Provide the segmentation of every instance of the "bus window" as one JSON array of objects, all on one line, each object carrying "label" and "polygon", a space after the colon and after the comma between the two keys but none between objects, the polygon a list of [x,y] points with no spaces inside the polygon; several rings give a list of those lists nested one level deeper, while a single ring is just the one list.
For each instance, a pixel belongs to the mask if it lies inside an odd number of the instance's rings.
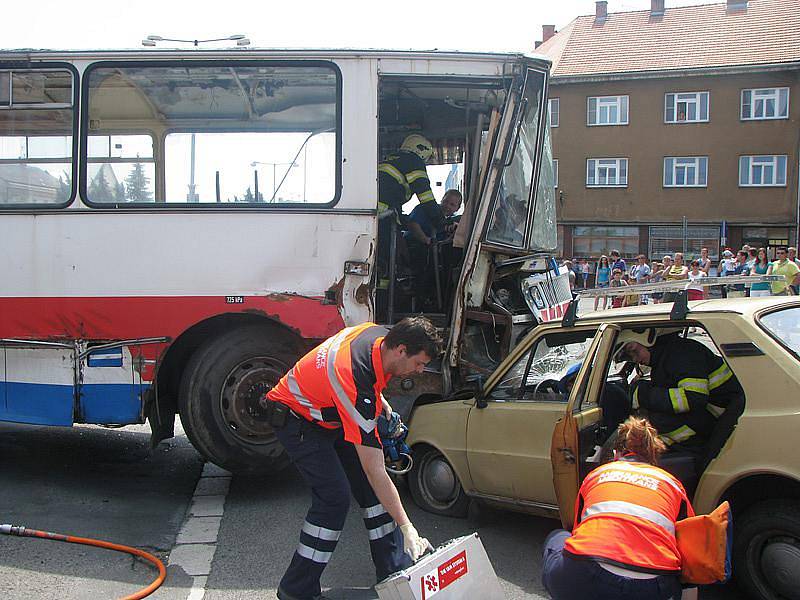
[{"label": "bus window", "polygon": [[74,119],[73,108],[73,75],[67,70],[0,70],[0,207],[32,205],[64,205],[72,198],[73,159],[72,155]]},{"label": "bus window", "polygon": [[[189,61],[177,63],[135,63],[115,64],[99,63],[89,68],[85,80],[88,93],[88,116],[91,136],[108,132],[113,146],[114,132],[148,131],[162,148],[105,162],[90,154],[86,181],[87,203],[108,203],[106,185],[101,196],[91,188],[100,170],[125,188],[119,190],[120,203],[123,190],[127,203],[202,203],[251,204],[278,203],[332,204],[336,199],[339,179],[340,111],[340,83],[337,69],[329,63],[288,64],[271,61],[219,61],[212,64]],[[130,177],[150,183],[147,192],[131,197],[126,180]]]},{"label": "bus window", "polygon": [[533,70],[528,70],[521,105],[523,112],[512,144],[510,162],[503,174],[493,210],[486,241],[519,248],[524,246],[534,175],[534,170],[539,140],[539,120],[544,89],[544,74]]},{"label": "bus window", "polygon": [[154,201],[155,165],[153,154],[153,138],[148,135],[90,135],[88,139],[87,152],[87,168],[88,194],[92,201],[97,203],[108,202],[150,202]]}]

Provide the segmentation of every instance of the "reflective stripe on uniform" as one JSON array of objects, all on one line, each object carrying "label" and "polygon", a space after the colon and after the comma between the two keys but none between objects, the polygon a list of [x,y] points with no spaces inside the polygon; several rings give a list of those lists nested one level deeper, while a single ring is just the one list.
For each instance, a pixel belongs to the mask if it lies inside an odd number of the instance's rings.
[{"label": "reflective stripe on uniform", "polygon": [[364,519],[373,518],[382,514],[386,514],[387,511],[383,507],[380,503],[373,506],[362,509]]},{"label": "reflective stripe on uniform", "polygon": [[396,528],[396,524],[394,520],[390,521],[390,522],[375,528],[367,529],[369,540],[373,541],[381,538],[393,532]]},{"label": "reflective stripe on uniform", "polygon": [[332,556],[332,552],[326,552],[314,549],[302,543],[299,543],[296,552],[299,555],[307,559],[320,564],[327,564]]},{"label": "reflective stripe on uniform", "polygon": [[661,527],[674,536],[675,534],[675,524],[664,515],[652,509],[633,503],[622,501],[603,501],[595,504],[585,509],[582,515],[582,520],[598,515],[609,514],[622,514],[643,519]]},{"label": "reflective stripe on uniform", "polygon": [[706,403],[706,408],[713,416],[717,418],[723,414],[725,410],[724,408],[714,405],[710,403]]},{"label": "reflective stripe on uniform", "polygon": [[684,425],[670,432],[665,433],[661,435],[662,439],[665,438],[669,440],[668,445],[674,442],[683,442],[694,436],[696,432],[688,426]]},{"label": "reflective stripe on uniform", "polygon": [[341,531],[334,530],[312,524],[307,521],[305,521],[302,528],[302,531],[311,536],[321,540],[330,541],[337,541],[341,535]]},{"label": "reflective stripe on uniform", "polygon": [[682,492],[681,488],[669,474],[660,469],[624,461],[624,467],[622,467],[617,460],[597,468],[593,473],[599,475],[607,471],[617,471],[621,470],[637,472],[642,474],[659,480],[671,486],[678,492]]},{"label": "reflective stripe on uniform", "polygon": [[670,388],[668,391],[673,410],[676,413],[684,413],[689,411],[690,409],[687,396],[684,389],[680,388]]},{"label": "reflective stripe on uniform", "polygon": [[707,379],[695,378],[688,378],[681,379],[678,383],[678,387],[685,390],[705,395],[709,395],[709,383]]},{"label": "reflective stripe on uniform", "polygon": [[727,365],[723,363],[720,367],[712,372],[708,377],[709,389],[713,390],[719,387],[729,380],[733,375],[733,374]]},{"label": "reflective stripe on uniform", "polygon": [[335,367],[337,354],[340,346],[346,336],[346,335],[339,334],[333,339],[329,347],[326,366],[329,382],[341,405],[348,414],[364,432],[369,433],[375,429],[376,425],[376,419],[367,419],[360,414],[351,400],[343,388],[337,376]]},{"label": "reflective stripe on uniform", "polygon": [[321,421],[323,420],[321,412],[318,408],[315,408],[311,402],[303,395],[299,387],[299,385],[294,374],[294,367],[287,373],[286,383],[288,388],[299,404],[307,408],[311,417],[317,421]]},{"label": "reflective stripe on uniform", "polygon": [[406,174],[406,179],[409,184],[419,179],[428,179],[427,171],[423,170],[415,170]]},{"label": "reflective stripe on uniform", "polygon": [[427,190],[417,195],[421,204],[428,202],[435,202],[435,198],[433,194],[430,190]]},{"label": "reflective stripe on uniform", "polygon": [[381,163],[378,168],[378,172],[383,172],[387,174],[397,181],[404,189],[407,197],[410,197],[411,193],[408,182],[401,172],[394,166],[388,163]]}]

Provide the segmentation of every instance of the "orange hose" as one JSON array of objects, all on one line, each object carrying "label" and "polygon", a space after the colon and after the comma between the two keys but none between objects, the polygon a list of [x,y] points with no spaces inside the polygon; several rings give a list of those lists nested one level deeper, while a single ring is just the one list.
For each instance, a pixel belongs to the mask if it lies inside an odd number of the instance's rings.
[{"label": "orange hose", "polygon": [[137,548],[95,539],[70,536],[26,528],[20,535],[65,542],[88,545],[135,555],[153,564],[159,571],[158,577],[148,586],[139,590],[135,593],[124,597],[119,600],[139,600],[148,596],[160,587],[166,578],[166,570],[162,561],[153,555]]}]

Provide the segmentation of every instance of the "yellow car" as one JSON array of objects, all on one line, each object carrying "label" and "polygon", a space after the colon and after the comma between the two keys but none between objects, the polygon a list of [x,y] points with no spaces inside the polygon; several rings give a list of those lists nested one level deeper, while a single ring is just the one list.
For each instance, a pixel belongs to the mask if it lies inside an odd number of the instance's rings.
[{"label": "yellow car", "polygon": [[[440,515],[465,516],[470,498],[513,510],[548,516],[560,516],[565,526],[571,526],[574,502],[581,479],[599,463],[612,428],[604,417],[603,406],[627,399],[631,381],[648,375],[629,363],[615,361],[620,344],[643,336],[682,335],[706,344],[726,362],[745,391],[745,403],[734,431],[709,453],[710,462],[702,473],[693,472],[679,453],[668,454],[663,466],[683,479],[693,493],[693,505],[698,513],[708,513],[724,500],[730,500],[734,513],[734,576],[754,599],[800,599],[800,342],[800,298],[778,297],[717,300],[647,305],[589,314],[565,323],[539,325],[520,342],[486,380],[479,391],[415,407],[411,415],[409,439],[416,460],[407,480],[415,501],[426,510]],[[670,464],[670,455],[679,457]]]}]

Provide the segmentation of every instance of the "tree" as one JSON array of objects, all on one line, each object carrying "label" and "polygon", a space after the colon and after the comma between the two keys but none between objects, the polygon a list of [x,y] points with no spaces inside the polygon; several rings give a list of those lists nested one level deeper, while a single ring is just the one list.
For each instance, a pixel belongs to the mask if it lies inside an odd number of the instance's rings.
[{"label": "tree", "polygon": [[125,183],[127,200],[131,202],[148,202],[152,200],[152,194],[149,188],[150,179],[145,174],[144,167],[140,162],[136,162],[131,171],[126,178]]},{"label": "tree", "polygon": [[114,195],[109,184],[101,170],[97,174],[92,181],[88,189],[89,200],[100,203],[105,202],[114,202]]},{"label": "tree", "polygon": [[248,186],[244,194],[243,199],[242,201],[246,203],[252,203],[254,200],[254,196],[252,191],[250,187]]},{"label": "tree", "polygon": [[126,201],[126,194],[124,185],[121,183],[117,183],[115,191],[115,202],[122,203]]},{"label": "tree", "polygon": [[63,203],[68,201],[71,194],[72,182],[71,175],[66,169],[63,173],[63,176],[59,176],[59,187],[57,193],[57,199],[59,203]]}]

